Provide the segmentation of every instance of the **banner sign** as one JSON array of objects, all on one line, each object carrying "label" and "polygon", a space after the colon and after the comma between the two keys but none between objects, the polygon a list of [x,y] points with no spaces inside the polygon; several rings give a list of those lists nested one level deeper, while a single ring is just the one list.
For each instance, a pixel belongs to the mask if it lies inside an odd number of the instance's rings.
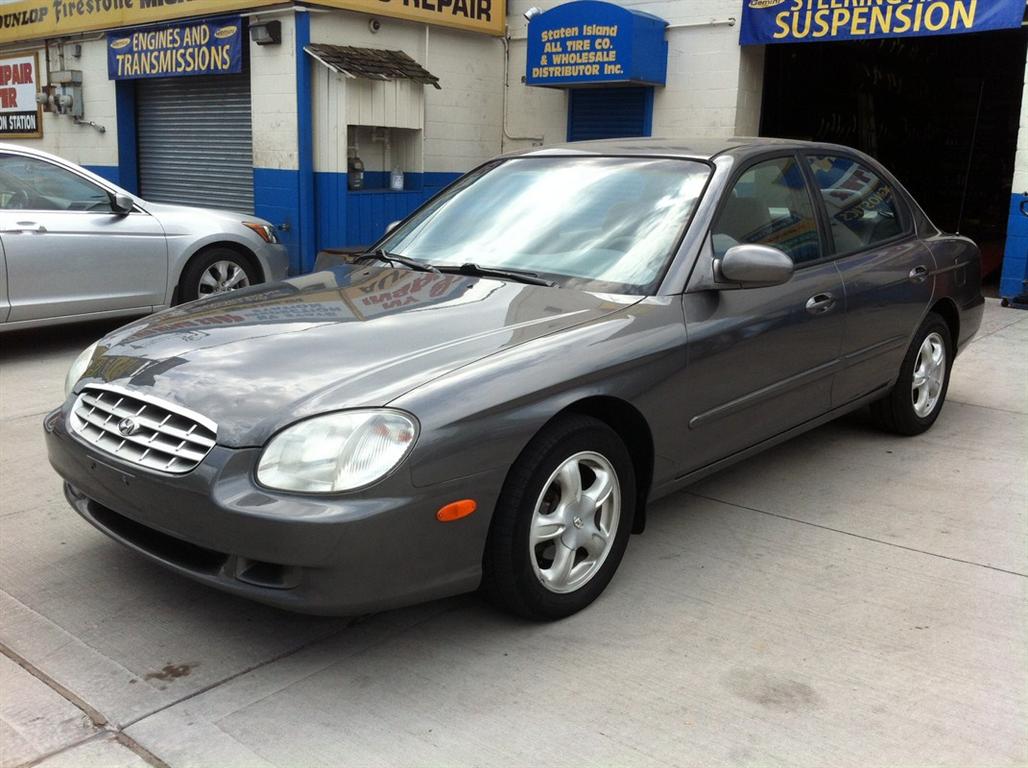
[{"label": "banner sign", "polygon": [[776,43],[854,40],[967,33],[1020,27],[1025,13],[1025,0],[744,0],[740,41],[742,45]]},{"label": "banner sign", "polygon": [[[77,33],[116,29],[174,20],[229,13],[236,11],[281,5],[281,0],[16,0],[9,3],[0,3],[0,43],[21,43],[35,39],[53,38]],[[504,33],[506,14],[506,0],[319,0],[311,5],[362,12],[500,36]]]},{"label": "banner sign", "polygon": [[31,138],[40,138],[42,134],[42,109],[36,100],[36,93],[40,91],[38,54],[32,54],[0,58],[0,139]]},{"label": "banner sign", "polygon": [[664,39],[665,20],[647,13],[629,10],[621,6],[597,0],[581,0],[557,6],[533,17],[528,26],[526,84],[532,86],[566,87],[593,84],[619,84],[664,85],[666,78],[668,44]]},{"label": "banner sign", "polygon": [[242,66],[242,22],[240,17],[228,18],[107,33],[108,77],[113,80],[189,75],[239,73]]}]

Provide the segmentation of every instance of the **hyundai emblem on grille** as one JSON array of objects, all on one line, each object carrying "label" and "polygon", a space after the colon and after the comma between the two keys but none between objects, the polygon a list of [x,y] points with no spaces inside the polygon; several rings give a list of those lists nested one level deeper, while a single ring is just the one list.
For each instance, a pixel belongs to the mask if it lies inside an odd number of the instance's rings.
[{"label": "hyundai emblem on grille", "polygon": [[87,385],[79,395],[72,408],[69,420],[73,432],[87,444],[130,463],[158,471],[181,474],[190,471],[200,464],[215,445],[217,425],[206,417],[166,401],[115,385]]}]

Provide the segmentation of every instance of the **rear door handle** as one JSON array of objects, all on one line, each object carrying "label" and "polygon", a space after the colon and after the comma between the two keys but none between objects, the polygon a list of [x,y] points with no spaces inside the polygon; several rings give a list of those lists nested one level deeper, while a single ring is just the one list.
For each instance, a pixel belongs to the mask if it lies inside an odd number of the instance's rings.
[{"label": "rear door handle", "polygon": [[927,267],[923,265],[919,265],[910,270],[908,277],[911,281],[918,282],[922,282],[926,280],[929,274],[929,271]]},{"label": "rear door handle", "polygon": [[835,296],[831,293],[820,293],[808,299],[805,306],[807,312],[813,315],[823,314],[829,311],[835,306],[836,300]]},{"label": "rear door handle", "polygon": [[0,232],[9,233],[41,233],[46,232],[45,226],[39,223],[28,221],[18,222],[11,226],[0,229]]}]

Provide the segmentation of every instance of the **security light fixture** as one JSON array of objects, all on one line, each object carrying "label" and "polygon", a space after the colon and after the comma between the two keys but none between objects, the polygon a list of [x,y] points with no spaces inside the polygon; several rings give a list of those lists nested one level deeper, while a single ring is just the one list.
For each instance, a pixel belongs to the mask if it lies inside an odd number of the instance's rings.
[{"label": "security light fixture", "polygon": [[278,19],[266,22],[260,23],[250,25],[250,36],[252,41],[261,46],[266,45],[281,44],[281,23]]},{"label": "security light fixture", "polygon": [[530,22],[534,17],[544,12],[539,8],[534,5],[526,10],[523,14],[525,19]]}]

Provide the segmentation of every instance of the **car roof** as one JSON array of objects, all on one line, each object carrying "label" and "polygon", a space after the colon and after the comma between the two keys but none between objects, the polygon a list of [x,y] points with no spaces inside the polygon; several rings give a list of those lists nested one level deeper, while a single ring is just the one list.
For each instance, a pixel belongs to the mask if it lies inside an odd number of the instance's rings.
[{"label": "car roof", "polygon": [[507,153],[502,157],[516,157],[558,155],[630,155],[672,157],[709,161],[718,156],[727,154],[743,156],[776,149],[846,150],[853,153],[852,149],[835,144],[797,140],[760,137],[720,137],[675,138],[647,137],[643,138],[624,138],[584,141],[539,147]]}]

